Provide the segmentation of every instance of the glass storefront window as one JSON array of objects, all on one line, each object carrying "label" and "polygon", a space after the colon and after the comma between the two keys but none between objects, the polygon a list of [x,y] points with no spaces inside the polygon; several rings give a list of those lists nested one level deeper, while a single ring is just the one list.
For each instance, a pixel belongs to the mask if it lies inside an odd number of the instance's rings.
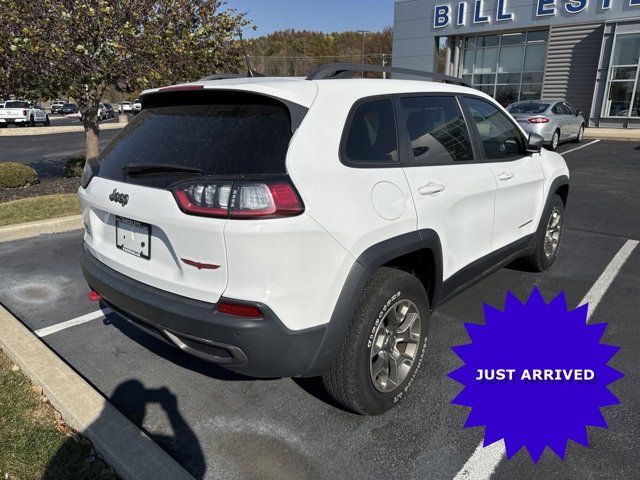
[{"label": "glass storefront window", "polygon": [[524,71],[537,71],[544,72],[544,65],[546,61],[546,44],[535,44],[531,45],[527,45],[524,64]]},{"label": "glass storefront window", "polygon": [[638,90],[638,68],[640,61],[640,34],[621,34],[616,36],[609,68],[609,77],[602,116],[617,117],[636,117],[640,116],[638,101],[640,97]]},{"label": "glass storefront window", "polygon": [[522,99],[540,99],[542,79],[546,57],[548,30],[538,31],[507,33],[499,35],[482,35],[465,37],[463,57],[460,73],[465,80],[480,90],[495,97],[504,106]]}]

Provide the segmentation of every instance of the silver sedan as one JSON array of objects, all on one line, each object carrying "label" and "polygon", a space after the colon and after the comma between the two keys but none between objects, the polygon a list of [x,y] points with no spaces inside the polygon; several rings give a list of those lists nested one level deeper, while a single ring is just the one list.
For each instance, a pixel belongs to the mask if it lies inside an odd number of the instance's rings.
[{"label": "silver sedan", "polygon": [[540,100],[530,100],[513,103],[506,108],[517,122],[522,126],[525,131],[537,133],[543,137],[547,146],[551,150],[555,150],[560,142],[571,140],[580,143],[584,137],[585,121],[580,110],[575,110],[570,104],[563,100],[551,99],[542,99]]}]

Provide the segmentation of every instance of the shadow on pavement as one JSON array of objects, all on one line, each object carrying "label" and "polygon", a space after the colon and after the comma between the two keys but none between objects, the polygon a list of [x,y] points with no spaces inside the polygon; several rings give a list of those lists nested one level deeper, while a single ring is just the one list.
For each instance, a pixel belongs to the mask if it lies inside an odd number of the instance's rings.
[{"label": "shadow on pavement", "polygon": [[[196,479],[203,479],[206,469],[204,455],[197,437],[186,422],[179,411],[176,397],[168,388],[148,389],[140,381],[132,379],[120,384],[113,393],[110,400],[120,405],[120,411],[139,427],[143,425],[148,406],[156,404],[163,410],[169,420],[173,432],[172,436],[155,434],[151,432],[146,432],[151,438],[169,453],[180,452],[181,465]],[[96,478],[94,472],[84,475],[69,471],[67,465],[70,451],[75,440],[70,437],[54,455],[48,465],[42,477],[43,480],[48,480]],[[88,429],[95,431],[109,431],[110,426],[104,423],[109,422],[102,414]],[[108,473],[104,472],[104,478],[113,478]]]}]

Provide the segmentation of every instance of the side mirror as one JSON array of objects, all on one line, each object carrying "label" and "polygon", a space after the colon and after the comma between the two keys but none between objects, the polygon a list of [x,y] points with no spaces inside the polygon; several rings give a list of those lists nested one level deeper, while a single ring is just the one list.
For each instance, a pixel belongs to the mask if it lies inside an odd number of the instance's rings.
[{"label": "side mirror", "polygon": [[526,151],[530,153],[536,153],[540,152],[544,143],[544,138],[540,135],[536,133],[532,132],[529,135]]},{"label": "side mirror", "polygon": [[581,110],[577,110],[575,114],[577,116],[575,117],[580,116],[582,115],[582,111]]}]

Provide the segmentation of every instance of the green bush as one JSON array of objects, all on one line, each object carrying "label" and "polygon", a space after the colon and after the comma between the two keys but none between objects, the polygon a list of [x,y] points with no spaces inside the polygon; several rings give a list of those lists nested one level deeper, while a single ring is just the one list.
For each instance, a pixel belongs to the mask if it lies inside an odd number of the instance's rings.
[{"label": "green bush", "polygon": [[84,168],[85,162],[85,156],[77,156],[68,159],[65,163],[64,168],[64,173],[66,177],[81,177]]},{"label": "green bush", "polygon": [[33,185],[39,183],[37,172],[31,167],[21,164],[13,162],[0,162],[0,188],[15,188]]}]

